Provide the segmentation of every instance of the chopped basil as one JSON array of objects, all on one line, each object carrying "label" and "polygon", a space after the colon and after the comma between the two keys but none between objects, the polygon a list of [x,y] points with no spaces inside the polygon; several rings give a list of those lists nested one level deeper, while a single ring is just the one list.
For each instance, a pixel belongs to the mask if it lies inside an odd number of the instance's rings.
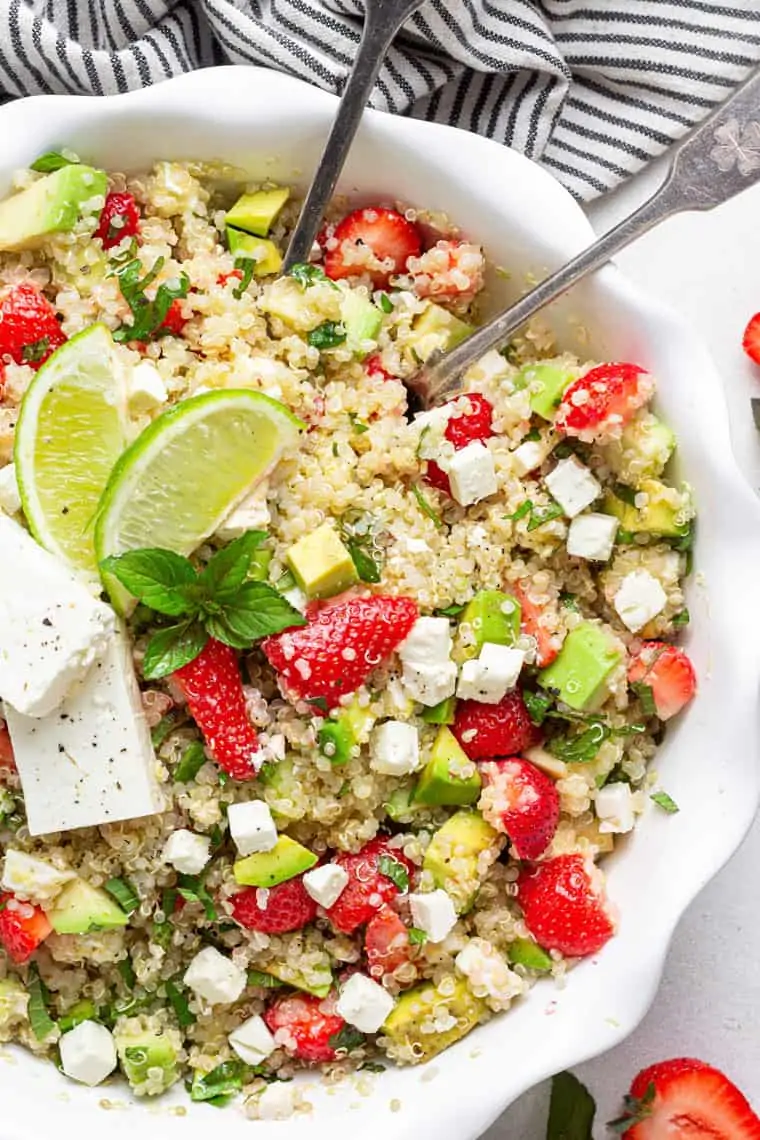
[{"label": "chopped basil", "polygon": [[152,743],[155,749],[159,748],[175,728],[184,722],[185,718],[184,711],[178,710],[170,710],[151,731],[151,737]]},{"label": "chopped basil", "polygon": [[306,703],[316,708],[320,711],[326,714],[329,710],[329,707],[326,698],[322,697],[318,697],[316,698],[311,698],[307,699]]},{"label": "chopped basil", "polygon": [[408,932],[409,942],[413,945],[423,945],[427,940],[428,936],[425,931],[415,927],[411,927]]},{"label": "chopped basil", "polygon": [[254,969],[249,969],[247,977],[248,985],[263,988],[279,988],[285,984],[271,974]]},{"label": "chopped basil", "polygon": [[166,918],[160,923],[154,919],[151,928],[151,940],[163,949],[167,949],[172,939],[174,928]]},{"label": "chopped basil", "polygon": [[653,717],[657,715],[657,711],[653,691],[651,686],[643,682],[636,682],[631,684],[632,689],[640,701],[644,715],[649,717]]},{"label": "chopped basil", "polygon": [[378,861],[378,868],[379,872],[392,881],[402,893],[408,891],[409,885],[409,877],[407,869],[400,861],[389,855],[381,855]]},{"label": "chopped basil", "polygon": [[593,1140],[593,1126],[596,1109],[594,1099],[583,1084],[570,1072],[561,1072],[552,1079],[550,1106],[546,1140]]},{"label": "chopped basil", "polygon": [[538,428],[533,428],[524,436],[522,442],[535,442],[540,441],[541,437],[540,432]]},{"label": "chopped basil", "polygon": [[202,741],[193,741],[186,747],[174,772],[174,783],[188,783],[194,780],[203,765],[207,759]]},{"label": "chopped basil", "polygon": [[45,174],[54,172],[69,165],[76,165],[80,164],[80,160],[69,151],[70,156],[61,151],[49,151],[37,158],[34,162],[30,164],[29,169],[36,172]]},{"label": "chopped basil", "polygon": [[350,1025],[346,1024],[336,1033],[329,1037],[329,1046],[335,1050],[345,1050],[348,1052],[364,1044],[366,1039],[365,1035]]},{"label": "chopped basil", "polygon": [[378,295],[378,300],[379,306],[384,313],[388,314],[393,312],[394,306],[392,301],[388,294],[384,292],[380,292]]},{"label": "chopped basil", "polygon": [[615,483],[613,486],[613,492],[615,496],[627,505],[635,507],[636,505],[635,501],[637,493],[635,489],[621,483]]},{"label": "chopped basil", "polygon": [[553,502],[544,507],[533,507],[529,521],[526,529],[530,532],[547,523],[563,515],[563,508],[557,503]]},{"label": "chopped basil", "polygon": [[427,500],[419,488],[413,484],[411,489],[419,507],[434,523],[439,528],[443,527],[443,522],[441,518]]},{"label": "chopped basil", "polygon": [[575,595],[568,592],[562,592],[559,597],[559,601],[561,606],[574,612],[580,612]]},{"label": "chopped basil", "polygon": [[354,515],[345,516],[341,525],[341,538],[349,552],[360,580],[366,583],[376,584],[380,582],[384,559],[383,551],[379,544],[375,520],[369,515]]},{"label": "chopped basil", "polygon": [[595,759],[603,743],[613,734],[610,728],[600,720],[590,722],[589,727],[580,733],[570,736],[556,737],[549,741],[548,748],[552,755],[566,763],[587,763]]},{"label": "chopped basil", "polygon": [[21,354],[22,363],[35,363],[41,360],[49,350],[50,346],[50,340],[49,336],[45,336],[40,339],[22,347]]},{"label": "chopped basil", "polygon": [[134,888],[126,879],[120,878],[111,878],[104,885],[104,889],[114,898],[121,908],[127,915],[131,914],[140,906],[140,900]]},{"label": "chopped basil", "polygon": [[504,517],[513,521],[518,521],[530,513],[533,508],[533,504],[531,500],[526,500],[517,508],[515,512],[510,515]]},{"label": "chopped basil", "polygon": [[255,272],[256,263],[254,259],[248,256],[236,258],[234,262],[234,268],[242,273],[242,277],[238,285],[232,290],[234,299],[241,299],[243,295],[249,287]]},{"label": "chopped basil", "polygon": [[329,282],[334,288],[338,288],[327,276],[324,271],[320,266],[306,263],[296,263],[290,269],[288,275],[294,278],[304,289],[317,282]]},{"label": "chopped basil", "polygon": [[183,874],[179,875],[177,890],[180,896],[188,902],[197,902],[203,906],[208,920],[214,923],[218,916],[214,902],[205,885],[203,878],[205,871],[201,875],[193,876]]},{"label": "chopped basil", "polygon": [[618,529],[615,539],[616,544],[623,545],[632,545],[635,541],[635,537],[633,533],[622,529]]},{"label": "chopped basil", "polygon": [[359,419],[356,413],[350,411],[348,414],[354,434],[363,434],[369,431],[369,425]]},{"label": "chopped basil", "polygon": [[117,968],[126,988],[129,990],[133,989],[136,982],[136,975],[130,958],[126,957],[117,963]]},{"label": "chopped basil", "polygon": [[544,722],[553,702],[553,696],[547,692],[543,692],[524,690],[523,697],[528,713],[533,724],[539,726]]},{"label": "chopped basil", "polygon": [[48,1012],[49,1004],[49,993],[39,974],[37,966],[33,963],[29,971],[29,981],[27,986],[29,997],[27,1012],[32,1032],[37,1040],[42,1041],[48,1037],[56,1027]]},{"label": "chopped basil", "polygon": [[222,1063],[205,1075],[195,1070],[190,1088],[191,1101],[211,1103],[218,1108],[227,1104],[235,1094],[241,1091],[244,1084],[250,1080],[253,1074],[249,1066],[238,1060],[231,1060]]},{"label": "chopped basil", "polygon": [[465,603],[459,604],[456,603],[436,610],[434,612],[436,616],[443,616],[451,618],[457,617],[463,612],[466,607]]},{"label": "chopped basil", "polygon": [[668,793],[664,791],[660,791],[651,794],[650,799],[667,813],[671,814],[675,814],[679,812],[679,807]]},{"label": "chopped basil", "polygon": [[159,257],[149,272],[142,278],[143,264],[138,258],[133,258],[124,264],[117,265],[112,274],[118,277],[122,294],[132,313],[133,321],[132,325],[123,325],[114,331],[113,339],[120,343],[135,341],[144,342],[169,331],[162,327],[173,301],[187,296],[190,286],[190,279],[182,272],[177,280],[161,283],[152,300],[147,297],[146,290],[157,278],[164,266],[165,258]]},{"label": "chopped basil", "polygon": [[166,985],[167,997],[172,1007],[180,1027],[185,1028],[194,1023],[196,1019],[195,1015],[189,1008],[188,1000],[181,984],[182,974],[173,979],[167,980]]},{"label": "chopped basil", "polygon": [[309,345],[322,351],[336,347],[345,342],[347,334],[345,327],[342,322],[328,320],[323,322],[307,334],[307,341]]},{"label": "chopped basil", "polygon": [[672,617],[672,623],[675,628],[682,628],[688,625],[690,621],[690,614],[688,608],[684,608]]}]

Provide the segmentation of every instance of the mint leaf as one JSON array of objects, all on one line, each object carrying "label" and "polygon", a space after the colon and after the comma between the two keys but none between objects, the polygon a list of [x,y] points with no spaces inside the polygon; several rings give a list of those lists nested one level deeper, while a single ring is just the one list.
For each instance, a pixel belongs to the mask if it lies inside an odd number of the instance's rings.
[{"label": "mint leaf", "polygon": [[281,987],[285,984],[273,975],[256,969],[249,969],[247,976],[247,984],[256,987],[272,989]]},{"label": "mint leaf", "polygon": [[643,682],[636,682],[631,684],[631,688],[639,699],[644,715],[648,717],[653,717],[657,715],[657,711],[653,691],[651,686]]},{"label": "mint leaf", "polygon": [[198,580],[205,594],[221,605],[225,600],[232,599],[247,578],[254,553],[266,539],[266,532],[259,530],[249,530],[213,555],[199,576]]},{"label": "mint leaf", "polygon": [[45,174],[54,172],[69,165],[76,165],[80,164],[79,159],[74,156],[68,158],[63,152],[53,151],[49,151],[37,158],[34,162],[30,164],[29,169],[36,172]]},{"label": "mint leaf", "polygon": [[139,897],[134,888],[126,879],[120,878],[111,878],[104,885],[104,889],[114,898],[122,910],[128,915],[132,914],[140,905]]},{"label": "mint leaf", "polygon": [[46,1039],[56,1027],[48,1012],[49,994],[46,986],[40,977],[36,963],[32,963],[29,968],[29,979],[27,987],[29,997],[27,1009],[27,1014],[33,1034],[37,1040],[42,1041]]},{"label": "mint leaf", "polygon": [[523,698],[530,718],[533,724],[539,726],[543,723],[551,707],[554,698],[550,693],[542,692],[532,692],[524,689]]},{"label": "mint leaf", "polygon": [[569,1072],[562,1072],[553,1078],[546,1140],[593,1140],[593,1126],[596,1109],[594,1099],[583,1084]]},{"label": "mint leaf", "polygon": [[120,343],[135,341],[146,341],[162,334],[162,326],[173,301],[187,296],[190,286],[189,278],[183,272],[176,281],[165,282],[159,286],[152,300],[147,297],[146,290],[155,280],[161,271],[165,262],[164,257],[159,257],[150,271],[141,280],[140,275],[144,269],[138,257],[116,267],[112,274],[118,278],[122,294],[133,315],[133,324],[123,325],[113,333],[113,339]]},{"label": "mint leaf", "polygon": [[393,312],[394,308],[393,302],[386,292],[380,292],[378,295],[378,300],[379,306],[384,313],[389,314]]},{"label": "mint leaf", "polygon": [[254,259],[247,256],[236,258],[234,262],[234,268],[241,272],[242,276],[239,284],[233,290],[233,298],[240,299],[249,287],[255,272],[256,263]]},{"label": "mint leaf", "polygon": [[601,746],[612,734],[610,728],[601,721],[597,720],[590,724],[588,728],[582,732],[573,736],[561,737],[556,737],[549,742],[548,748],[552,755],[568,764],[577,763],[587,763],[593,760],[598,753]]},{"label": "mint leaf", "polygon": [[34,363],[41,360],[46,354],[50,347],[50,336],[45,336],[37,340],[23,346],[21,352],[21,363]]},{"label": "mint leaf", "polygon": [[230,1060],[222,1063],[204,1076],[196,1069],[190,1087],[190,1097],[193,1102],[209,1102],[218,1107],[225,1105],[234,1095],[242,1090],[243,1084],[249,1081],[253,1071],[240,1060]]},{"label": "mint leaf", "polygon": [[288,275],[292,277],[305,289],[317,282],[329,282],[334,288],[338,288],[326,274],[320,266],[304,263],[296,263],[290,269]]},{"label": "mint leaf", "polygon": [[366,1039],[365,1035],[350,1025],[346,1024],[336,1033],[329,1036],[329,1046],[335,1050],[344,1050],[349,1051],[364,1044]]},{"label": "mint leaf", "polygon": [[417,486],[413,484],[411,490],[420,508],[434,523],[440,529],[443,525],[442,519],[430,504],[422,492]]},{"label": "mint leaf", "polygon": [[158,631],[150,640],[146,648],[143,663],[143,675],[146,680],[158,679],[174,672],[196,658],[207,643],[209,635],[200,623],[194,620],[189,620],[179,624],[167,627]]},{"label": "mint leaf", "polygon": [[650,799],[662,809],[670,814],[675,814],[679,812],[679,807],[666,791],[660,791],[651,794]]},{"label": "mint leaf", "polygon": [[326,320],[307,334],[307,343],[321,351],[335,347],[346,341],[346,327],[340,322]]},{"label": "mint leaf", "polygon": [[103,571],[114,576],[134,597],[157,612],[170,616],[181,616],[195,613],[198,607],[192,600],[187,588],[196,583],[196,573],[189,560],[167,549],[157,548],[143,548],[108,557],[99,564]]},{"label": "mint leaf", "polygon": [[530,532],[547,523],[563,515],[564,511],[558,503],[553,502],[544,507],[532,507],[530,518],[527,525],[527,531]]},{"label": "mint leaf", "polygon": [[381,855],[378,861],[378,868],[379,872],[392,881],[401,892],[404,893],[409,889],[409,877],[407,869],[400,861],[389,855]]},{"label": "mint leaf", "polygon": [[425,931],[415,927],[410,927],[408,933],[410,945],[423,945],[427,940],[428,936]]},{"label": "mint leaf", "polygon": [[210,614],[206,620],[206,628],[211,636],[235,648],[246,648],[254,641],[292,627],[306,625],[306,619],[274,588],[263,582],[250,581],[243,584],[230,602],[223,605],[219,614]]},{"label": "mint leaf", "polygon": [[688,608],[685,608],[673,616],[672,621],[674,628],[682,628],[688,625],[690,621],[690,614]]},{"label": "mint leaf", "polygon": [[455,603],[448,606],[435,610],[434,612],[436,616],[443,616],[452,618],[458,617],[467,606],[464,604]]},{"label": "mint leaf", "polygon": [[184,751],[173,775],[174,783],[188,783],[194,780],[207,758],[204,747],[201,741],[197,740],[190,743]]},{"label": "mint leaf", "polygon": [[615,483],[613,486],[613,492],[615,496],[627,505],[634,507],[636,506],[635,500],[637,492],[635,489],[621,483]]},{"label": "mint leaf", "polygon": [[207,920],[214,922],[217,918],[217,912],[214,902],[205,885],[203,878],[209,868],[196,877],[184,874],[179,874],[177,891],[180,896],[188,902],[200,903],[204,908]]}]

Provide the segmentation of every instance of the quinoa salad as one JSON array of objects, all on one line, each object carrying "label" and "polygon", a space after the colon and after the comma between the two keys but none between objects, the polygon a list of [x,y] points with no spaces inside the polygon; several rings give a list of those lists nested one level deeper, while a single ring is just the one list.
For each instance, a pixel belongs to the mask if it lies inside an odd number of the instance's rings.
[{"label": "quinoa salad", "polygon": [[453,348],[477,326],[488,251],[420,203],[334,201],[308,262],[282,273],[283,255],[301,203],[288,186],[249,183],[224,165],[163,162],[136,176],[105,172],[64,150],[39,157],[0,203],[0,538],[3,542],[0,653],[0,1042],[20,1043],[84,1085],[127,1083],[138,1096],[155,1097],[179,1083],[193,1101],[235,1105],[256,1120],[310,1110],[295,1074],[305,1068],[331,1084],[350,1074],[424,1062],[526,997],[532,985],[602,951],[622,920],[605,888],[604,861],[645,811],[678,811],[651,764],[667,724],[695,695],[695,670],[676,641],[690,617],[684,600],[695,518],[689,488],[670,473],[676,438],[652,408],[657,379],[634,362],[587,362],[557,352],[549,333],[536,325],[468,370],[464,395],[427,412],[412,409],[404,383],[435,350]]}]

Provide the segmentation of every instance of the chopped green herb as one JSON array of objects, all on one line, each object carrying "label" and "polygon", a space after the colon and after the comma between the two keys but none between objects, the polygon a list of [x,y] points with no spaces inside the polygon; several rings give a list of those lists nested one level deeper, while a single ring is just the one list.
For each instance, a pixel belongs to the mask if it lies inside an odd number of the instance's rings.
[{"label": "chopped green herb", "polygon": [[241,299],[244,294],[250,285],[255,272],[256,262],[252,257],[237,257],[234,262],[234,268],[243,274],[239,283],[232,291],[234,299]]},{"label": "chopped green herb", "polygon": [[419,507],[434,523],[439,528],[443,527],[443,522],[441,518],[427,500],[419,488],[413,484],[411,489]]},{"label": "chopped green herb", "polygon": [[174,783],[188,783],[194,780],[203,765],[207,759],[202,741],[193,741],[185,749],[174,772]]},{"label": "chopped green herb", "polygon": [[345,780],[336,794],[336,798],[342,798],[349,792],[350,788],[350,782]]},{"label": "chopped green herb", "polygon": [[247,977],[248,985],[263,988],[269,988],[273,989],[282,987],[285,984],[271,974],[255,969],[249,969]]},{"label": "chopped green herb", "polygon": [[527,525],[527,530],[530,532],[547,523],[563,515],[563,508],[557,503],[552,502],[547,507],[533,507],[530,519]]},{"label": "chopped green herb", "polygon": [[252,1075],[250,1067],[238,1060],[230,1060],[221,1064],[205,1075],[195,1070],[190,1088],[191,1101],[210,1103],[217,1107],[225,1106],[234,1095],[242,1090],[244,1084],[250,1080]]},{"label": "chopped green herb", "polygon": [[615,483],[613,487],[613,492],[616,497],[629,506],[636,506],[635,502],[637,491],[633,488],[621,483]]},{"label": "chopped green herb", "polygon": [[160,923],[156,920],[153,921],[151,928],[151,940],[164,949],[168,947],[172,939],[174,928],[166,919]]},{"label": "chopped green herb", "polygon": [[381,1073],[386,1071],[386,1067],[379,1063],[371,1061],[367,1061],[358,1066],[358,1071],[366,1071],[374,1073]]},{"label": "chopped green herb", "polygon": [[195,1015],[189,1008],[188,999],[181,984],[182,974],[173,979],[167,980],[166,985],[167,997],[172,1007],[180,1027],[185,1028],[194,1023],[196,1019]]},{"label": "chopped green herb", "polygon": [[616,544],[623,545],[632,545],[635,541],[635,537],[633,533],[622,529],[618,529],[615,539]]},{"label": "chopped green herb", "polygon": [[583,1084],[569,1072],[562,1072],[552,1079],[550,1106],[546,1140],[593,1140],[593,1126],[596,1109],[594,1099]]},{"label": "chopped green herb", "polygon": [[679,812],[679,807],[668,793],[664,791],[658,791],[650,795],[650,799],[661,808],[669,814],[675,814]]},{"label": "chopped green herb", "polygon": [[327,320],[312,330],[307,335],[307,341],[309,345],[322,351],[336,347],[345,342],[347,334],[343,323]]},{"label": "chopped green herb", "polygon": [[69,165],[76,165],[80,164],[80,160],[70,152],[68,157],[64,152],[54,151],[50,151],[42,155],[29,165],[29,169],[36,172],[45,174],[54,172]]},{"label": "chopped green herb", "polygon": [[388,294],[384,292],[380,292],[378,295],[378,300],[379,306],[384,313],[388,314],[393,312],[394,306],[392,301]]},{"label": "chopped green herb", "polygon": [[443,616],[451,618],[457,617],[463,612],[466,607],[465,603],[459,604],[455,603],[445,607],[441,608],[434,611],[436,616]]},{"label": "chopped green herb", "polygon": [[181,710],[173,709],[163,717],[159,722],[151,731],[151,738],[154,749],[158,749],[161,746],[174,729],[184,722],[185,718],[185,713]]},{"label": "chopped green herb", "polygon": [[363,434],[369,431],[369,426],[358,418],[357,414],[353,412],[349,412],[348,414],[353,430],[355,434]]},{"label": "chopped green herb", "polygon": [[415,456],[417,459],[421,459],[421,454],[426,436],[427,436],[430,431],[430,425],[426,425],[421,430],[415,450]]},{"label": "chopped green herb", "polygon": [[528,713],[533,724],[539,726],[544,722],[553,702],[553,696],[547,692],[532,692],[528,690],[523,690],[523,696]]},{"label": "chopped green herb", "polygon": [[206,871],[196,877],[183,874],[179,876],[177,890],[180,896],[187,901],[200,903],[204,908],[208,920],[214,922],[217,918],[217,912],[214,902],[207,889],[203,880]]},{"label": "chopped green herb", "polygon": [[140,906],[140,900],[133,886],[126,879],[120,878],[111,878],[104,885],[104,889],[114,898],[121,908],[127,915],[131,914]]},{"label": "chopped green herb", "polygon": [[288,275],[292,277],[305,289],[317,282],[327,282],[335,288],[338,288],[326,274],[320,266],[304,263],[296,263],[289,271]]},{"label": "chopped green herb", "polygon": [[653,717],[657,715],[657,711],[653,691],[651,686],[643,682],[636,682],[631,684],[632,689],[640,701],[644,715],[649,717]]},{"label": "chopped green herb", "polygon": [[329,710],[328,701],[323,697],[319,697],[315,698],[310,698],[305,702],[326,714]]},{"label": "chopped green herb", "polygon": [[381,855],[378,861],[378,871],[393,882],[402,893],[408,892],[409,884],[409,877],[407,869],[400,861],[389,855]]},{"label": "chopped green herb", "polygon": [[690,621],[690,614],[688,608],[684,608],[672,617],[672,623],[675,628],[682,628],[688,625]]},{"label": "chopped green herb", "polygon": [[122,294],[133,314],[133,324],[123,325],[113,333],[113,339],[120,343],[135,341],[144,342],[169,331],[162,327],[173,301],[187,296],[190,286],[189,278],[183,273],[175,280],[161,284],[152,300],[148,299],[146,291],[159,275],[165,262],[164,257],[159,257],[149,272],[141,279],[142,263],[137,257],[117,266],[111,274],[118,277]]},{"label": "chopped green herb", "polygon": [[538,428],[533,428],[524,436],[522,442],[538,442],[541,438],[541,434]]},{"label": "chopped green herb", "polygon": [[575,594],[564,592],[559,595],[559,601],[561,606],[574,612],[580,612]]},{"label": "chopped green herb", "polygon": [[136,975],[130,958],[126,957],[117,963],[117,968],[126,988],[129,990],[133,989],[136,982]]},{"label": "chopped green herb", "polygon": [[329,1046],[335,1050],[344,1050],[348,1052],[364,1044],[366,1039],[365,1035],[350,1025],[346,1024],[336,1033],[329,1037]]},{"label": "chopped green herb", "polygon": [[408,932],[409,942],[413,945],[423,945],[427,940],[428,936],[425,931],[415,927],[411,927]]},{"label": "chopped green herb", "polygon": [[332,453],[334,458],[339,458],[339,448],[337,442],[333,442],[332,447]]},{"label": "chopped green herb", "polygon": [[612,735],[610,728],[600,720],[595,720],[582,732],[574,735],[554,738],[548,744],[549,751],[556,757],[566,763],[588,763],[594,759],[603,743]]},{"label": "chopped green herb", "polygon": [[46,1039],[56,1027],[48,1012],[49,1004],[49,994],[47,988],[41,978],[36,964],[31,964],[29,972],[29,981],[27,986],[29,997],[27,1013],[32,1031],[37,1040],[42,1041]]},{"label": "chopped green herb", "polygon": [[64,1014],[58,1019],[58,1027],[61,1033],[65,1033],[69,1031],[85,1021],[98,1019],[98,1012],[92,1001],[86,999],[77,1002]]},{"label": "chopped green herb", "polygon": [[504,517],[513,521],[518,521],[530,513],[533,508],[533,504],[531,500],[526,500],[517,508],[515,512],[510,515]]},{"label": "chopped green herb", "polygon": [[34,363],[40,361],[48,353],[50,346],[50,340],[49,336],[45,336],[40,339],[22,347],[21,354],[22,363]]}]

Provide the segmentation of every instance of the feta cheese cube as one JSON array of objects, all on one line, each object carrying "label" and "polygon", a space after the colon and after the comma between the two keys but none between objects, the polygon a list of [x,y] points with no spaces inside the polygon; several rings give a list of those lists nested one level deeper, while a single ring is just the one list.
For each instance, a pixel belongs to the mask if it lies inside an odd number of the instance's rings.
[{"label": "feta cheese cube", "polygon": [[366,976],[356,972],[343,986],[336,1007],[337,1013],[348,1023],[364,1033],[373,1033],[378,1031],[394,1007],[394,999],[385,988]]},{"label": "feta cheese cube", "polygon": [[567,550],[569,555],[592,561],[607,561],[611,556],[620,520],[606,514],[589,512],[577,516],[571,521],[567,538]]},{"label": "feta cheese cube", "polygon": [[163,810],[163,801],[157,777],[155,757],[134,672],[131,643],[121,630],[111,640],[102,659],[95,662],[88,675],[54,713],[44,718],[23,716],[6,703],[4,712],[22,785],[30,835],[39,835],[147,816]]},{"label": "feta cheese cube", "polygon": [[446,472],[449,478],[452,496],[461,506],[472,505],[493,494],[498,490],[498,485],[494,460],[490,450],[480,441],[474,441],[461,450],[456,451],[446,465]]},{"label": "feta cheese cube", "polygon": [[507,376],[511,367],[507,360],[496,348],[488,352],[467,370],[466,377],[468,383],[500,379]]},{"label": "feta cheese cube", "polygon": [[144,415],[154,411],[166,403],[168,396],[166,386],[157,367],[152,361],[145,359],[137,364],[127,376],[127,395],[130,412],[136,415]]},{"label": "feta cheese cube", "polygon": [[597,816],[600,821],[599,829],[600,833],[627,833],[633,829],[635,821],[633,807],[633,797],[630,786],[626,783],[618,782],[604,785],[596,794],[595,807]]},{"label": "feta cheese cube", "polygon": [[602,487],[586,466],[573,455],[560,461],[552,471],[545,477],[544,481],[550,493],[569,518],[573,518],[587,508],[600,495]]},{"label": "feta cheese cube", "polygon": [[240,855],[245,856],[255,853],[271,851],[277,845],[278,833],[269,807],[263,800],[252,800],[247,802],[231,804],[227,810],[230,833]]},{"label": "feta cheese cube", "polygon": [[543,464],[553,449],[557,439],[552,432],[536,440],[528,440],[519,445],[511,454],[513,470],[519,477],[523,477]]},{"label": "feta cheese cube", "polygon": [[433,707],[454,694],[457,682],[457,667],[453,661],[449,660],[433,664],[425,664],[409,662],[404,662],[402,674],[402,683],[405,693],[414,700],[428,707]]},{"label": "feta cheese cube", "polygon": [[0,562],[0,696],[17,711],[28,716],[44,717],[58,707],[75,684],[84,679],[96,659],[102,655],[115,626],[115,616],[110,608],[94,598],[79,578],[61,561],[41,547],[21,525],[6,515],[0,514],[0,547],[4,554]]},{"label": "feta cheese cube", "polygon": [[88,1019],[61,1036],[59,1043],[61,1066],[65,1074],[72,1079],[92,1087],[101,1083],[117,1067],[117,1053],[113,1035],[106,1027]]},{"label": "feta cheese cube", "polygon": [[313,900],[326,909],[332,907],[347,885],[350,877],[347,872],[342,866],[332,863],[328,863],[317,867],[303,875],[303,883],[306,891]]},{"label": "feta cheese cube", "polygon": [[234,1029],[228,1036],[230,1046],[240,1059],[252,1066],[260,1064],[276,1049],[275,1040],[261,1016],[256,1015],[250,1018]]},{"label": "feta cheese cube", "polygon": [[258,1119],[263,1120],[280,1121],[285,1120],[292,1116],[296,1108],[297,1092],[291,1084],[279,1080],[266,1086],[256,1099],[256,1110]]},{"label": "feta cheese cube", "polygon": [[162,857],[164,862],[170,864],[181,874],[196,875],[200,873],[209,861],[210,855],[210,837],[196,834],[187,829],[179,829],[174,831],[165,844]]},{"label": "feta cheese cube", "polygon": [[267,500],[269,481],[265,479],[255,486],[226,517],[216,532],[216,536],[224,542],[232,541],[251,529],[266,529],[271,520],[271,516]]},{"label": "feta cheese cube", "polygon": [[431,943],[443,942],[457,922],[457,914],[451,899],[444,889],[437,889],[428,893],[413,893],[408,896],[414,925],[424,931]]},{"label": "feta cheese cube", "polygon": [[72,870],[60,870],[52,864],[36,857],[11,848],[6,853],[0,886],[22,900],[30,900],[36,903],[45,903],[53,900],[66,883],[76,877]]},{"label": "feta cheese cube", "polygon": [[398,648],[398,654],[402,662],[433,664],[447,661],[451,655],[452,641],[449,622],[446,617],[419,617],[407,637]]},{"label": "feta cheese cube", "polygon": [[525,659],[524,651],[515,648],[486,642],[482,647],[478,658],[466,661],[462,667],[457,692],[458,698],[473,700],[489,704],[496,704],[515,686]]},{"label": "feta cheese cube", "polygon": [[0,509],[11,516],[21,510],[21,500],[14,466],[12,462],[0,469]]},{"label": "feta cheese cube", "polygon": [[247,973],[215,948],[208,945],[194,956],[184,976],[184,983],[200,997],[211,1004],[228,1004],[237,1000],[245,989],[247,982]]},{"label": "feta cheese cube", "polygon": [[631,632],[636,633],[661,612],[667,603],[667,597],[661,583],[646,570],[637,570],[627,575],[623,580],[613,600],[614,607],[623,623]]},{"label": "feta cheese cube", "polygon": [[370,767],[378,773],[399,776],[414,772],[419,766],[419,735],[416,727],[401,721],[388,720],[374,729],[370,742]]}]

